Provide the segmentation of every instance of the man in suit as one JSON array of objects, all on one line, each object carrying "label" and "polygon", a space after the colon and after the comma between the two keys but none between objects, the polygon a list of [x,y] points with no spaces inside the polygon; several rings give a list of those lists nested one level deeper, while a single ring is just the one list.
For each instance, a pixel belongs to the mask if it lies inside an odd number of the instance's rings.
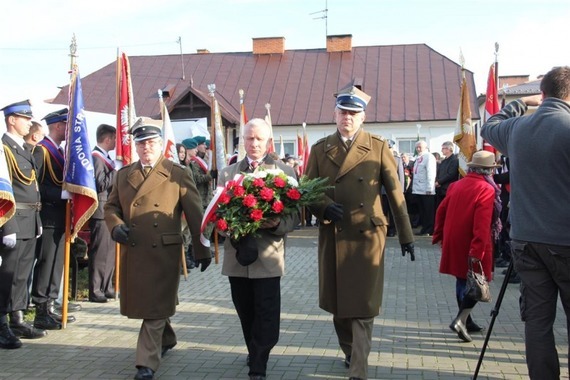
[{"label": "man in suit", "polygon": [[435,210],[446,196],[447,189],[451,183],[457,181],[459,178],[459,163],[457,155],[453,153],[454,145],[450,140],[443,143],[441,148],[444,158],[437,167],[435,185],[435,192],[436,196],[435,201]]},{"label": "man in suit", "polygon": [[[265,220],[258,231],[259,236],[248,236],[240,240],[238,247],[241,255],[251,257],[252,262],[248,265],[244,262],[240,263],[236,257],[236,250],[228,237],[225,241],[222,274],[229,277],[232,299],[241,323],[243,333],[248,352],[249,376],[251,380],[261,380],[266,378],[267,363],[271,349],[275,346],[279,338],[280,312],[281,301],[280,294],[280,280],[284,273],[285,243],[286,234],[292,231],[299,222],[298,214]],[[295,178],[294,170],[279,160],[273,160],[267,153],[267,146],[270,136],[270,126],[262,119],[252,119],[244,127],[243,135],[246,154],[244,159],[223,169],[220,174],[220,186],[231,180],[236,174],[264,169],[280,169],[289,176]]]},{"label": "man in suit", "polygon": [[319,306],[333,315],[333,322],[341,349],[345,355],[345,364],[349,369],[349,379],[367,379],[368,359],[371,348],[374,319],[379,313],[383,295],[384,251],[388,224],[381,203],[381,188],[384,187],[393,215],[403,256],[407,252],[414,256],[413,236],[395,161],[388,143],[384,138],[372,135],[361,128],[365,118],[365,109],[371,97],[356,87],[350,86],[338,92],[334,114],[337,127],[336,132],[316,142],[312,147],[305,173],[310,178],[328,178],[331,186],[321,201],[311,206],[312,213],[320,220],[318,252],[319,270]]},{"label": "man in suit", "polygon": [[[36,307],[36,314],[34,322],[35,327],[48,330],[54,330],[61,329],[61,315],[55,311],[54,302],[58,297],[62,278],[64,262],[65,214],[65,201],[62,197],[62,191],[64,164],[64,154],[60,144],[65,140],[65,134],[68,115],[68,110],[66,108],[50,113],[43,118],[48,126],[49,133],[33,150],[34,157],[38,167],[38,180],[41,196],[42,206],[40,214],[44,230],[36,250],[36,263],[34,269],[32,288],[32,300]],[[75,318],[69,314],[67,322],[74,322]]]},{"label": "man in suit", "polygon": [[437,171],[437,161],[433,154],[430,153],[426,141],[420,140],[415,145],[418,156],[414,162],[412,192],[416,197],[418,201],[420,220],[422,226],[421,231],[417,234],[420,236],[431,236],[433,232],[435,217],[435,182]]},{"label": "man in suit", "polygon": [[[31,146],[25,143],[23,137],[27,135],[31,126],[32,112],[30,102],[26,100],[8,105],[2,109],[5,118],[6,130],[2,138],[16,206],[15,215],[0,228],[2,243],[0,247],[0,254],[2,261],[0,268],[0,348],[9,349],[16,349],[22,346],[19,337],[32,339],[46,336],[45,330],[37,329],[24,322],[23,311],[27,308],[29,299],[28,283],[32,270],[37,237],[42,234],[41,222],[39,213],[41,208],[40,195],[36,178],[36,164],[31,151]],[[10,314],[10,324],[6,317]]]},{"label": "man in suit", "polygon": [[110,233],[104,222],[104,206],[111,191],[116,171],[114,163],[108,152],[115,149],[116,141],[116,129],[112,126],[105,124],[100,124],[97,129],[96,134],[97,144],[92,153],[96,188],[98,195],[98,207],[89,222],[90,230],[90,237],[88,258],[89,264],[89,302],[105,303],[109,299],[115,299],[115,292],[113,284],[113,276],[115,268],[115,245],[111,238]]},{"label": "man in suit", "polygon": [[177,343],[175,334],[169,319],[175,313],[180,272],[182,243],[181,220],[183,212],[192,235],[194,252],[203,272],[211,262],[210,250],[200,240],[200,228],[203,211],[199,194],[189,173],[184,167],[165,158],[162,152],[161,121],[141,116],[131,128],[139,161],[126,166],[117,172],[112,189],[104,209],[106,223],[113,239],[121,244],[120,261],[120,311],[124,316],[143,320],[138,339],[136,353],[136,366],[138,370],[134,379],[153,379],[162,356]]}]

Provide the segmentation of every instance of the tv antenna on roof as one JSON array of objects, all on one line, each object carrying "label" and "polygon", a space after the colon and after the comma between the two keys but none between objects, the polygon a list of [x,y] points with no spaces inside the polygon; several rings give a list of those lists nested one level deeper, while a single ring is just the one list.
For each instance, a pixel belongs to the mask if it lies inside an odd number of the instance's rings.
[{"label": "tv antenna on roof", "polygon": [[311,15],[320,14],[320,17],[315,17],[312,19],[324,19],[325,21],[325,28],[326,38],[328,35],[328,0],[325,0],[325,9],[315,12],[309,14]]}]

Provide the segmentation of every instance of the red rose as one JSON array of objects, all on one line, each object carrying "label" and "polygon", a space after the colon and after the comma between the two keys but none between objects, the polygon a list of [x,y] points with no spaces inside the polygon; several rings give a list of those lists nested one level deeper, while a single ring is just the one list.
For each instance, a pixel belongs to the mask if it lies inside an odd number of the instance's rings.
[{"label": "red rose", "polygon": [[209,221],[210,222],[216,222],[218,219],[217,215],[214,213],[210,216]]},{"label": "red rose", "polygon": [[250,214],[250,218],[254,221],[258,221],[262,219],[263,218],[263,214],[262,210],[258,209],[254,209]]},{"label": "red rose", "polygon": [[228,227],[227,223],[225,219],[219,219],[216,223],[216,228],[221,231],[226,231]]},{"label": "red rose", "polygon": [[245,190],[243,186],[239,185],[238,185],[233,188],[233,190],[234,196],[239,197],[244,195],[245,194]]},{"label": "red rose", "polygon": [[263,187],[260,191],[259,195],[262,200],[267,201],[271,201],[274,197],[274,192],[272,189],[265,187]]},{"label": "red rose", "polygon": [[284,209],[284,205],[282,201],[276,200],[273,204],[271,209],[272,209],[273,212],[277,213],[277,214],[282,212]]},{"label": "red rose", "polygon": [[222,194],[221,194],[219,198],[219,203],[222,204],[228,204],[231,200],[230,196],[226,193]]},{"label": "red rose", "polygon": [[242,202],[243,205],[249,208],[250,208],[254,207],[257,203],[257,201],[254,195],[250,194],[249,194],[245,196]]},{"label": "red rose", "polygon": [[286,186],[287,182],[283,179],[280,177],[275,177],[274,180],[274,185],[278,188],[282,188]]},{"label": "red rose", "polygon": [[263,179],[261,178],[255,178],[253,182],[252,183],[253,186],[257,187],[261,187],[265,186],[265,183]]},{"label": "red rose", "polygon": [[288,190],[286,194],[288,198],[289,198],[292,200],[299,200],[301,197],[301,195],[299,191],[295,188],[292,188]]}]

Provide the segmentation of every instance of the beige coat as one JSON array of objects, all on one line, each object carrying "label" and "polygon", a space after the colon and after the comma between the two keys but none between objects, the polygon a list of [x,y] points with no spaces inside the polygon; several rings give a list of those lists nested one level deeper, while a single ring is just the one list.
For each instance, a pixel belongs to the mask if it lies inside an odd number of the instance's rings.
[{"label": "beige coat", "polygon": [[[346,318],[357,317],[365,318],[378,315],[382,301],[384,274],[384,250],[388,222],[384,215],[381,204],[381,188],[384,186],[392,208],[400,243],[413,243],[413,236],[393,155],[384,139],[360,130],[348,153],[337,132],[318,141],[312,148],[305,174],[310,178],[328,178],[333,189],[328,190],[322,202],[311,207],[311,211],[320,220],[318,256],[319,262],[319,304],[321,308],[337,316]],[[325,221],[324,215],[325,207],[334,202],[342,204],[344,208],[344,215],[342,220],[336,223]]]},{"label": "beige coat", "polygon": [[[259,255],[257,260],[248,266],[243,266],[239,264],[235,256],[236,250],[231,244],[229,238],[226,238],[224,244],[224,256],[222,270],[223,275],[235,277],[256,278],[261,278],[280,277],[284,275],[285,267],[285,252],[286,234],[294,230],[294,228],[299,222],[298,214],[286,216],[282,218],[280,223],[274,231],[266,230],[258,230],[260,237],[256,239]],[[219,181],[220,186],[224,185],[227,181],[232,180],[236,174],[248,171],[249,164],[247,158],[223,169],[220,173]],[[274,169],[277,167],[285,172],[289,176],[296,177],[292,168],[279,161],[274,161],[269,157],[267,157],[264,164],[257,168]]]},{"label": "beige coat", "polygon": [[181,230],[181,220],[183,211],[192,235],[196,259],[210,257],[209,249],[203,246],[199,240],[199,231],[203,212],[200,198],[193,180],[185,168],[161,157],[145,180],[140,162],[133,163],[118,171],[113,188],[105,207],[105,219],[110,232],[116,225],[125,224],[130,228],[128,245],[121,245],[120,268],[120,313],[130,318],[149,319],[160,319],[172,316],[175,312],[181,264],[182,241]]}]

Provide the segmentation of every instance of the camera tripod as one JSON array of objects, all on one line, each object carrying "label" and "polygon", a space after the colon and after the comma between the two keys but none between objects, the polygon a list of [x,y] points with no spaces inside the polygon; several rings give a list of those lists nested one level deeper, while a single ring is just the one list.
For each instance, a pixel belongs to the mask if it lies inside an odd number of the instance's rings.
[{"label": "camera tripod", "polygon": [[491,311],[491,316],[492,316],[485,339],[474,374],[471,380],[476,380],[477,378],[490,337],[495,321],[499,313],[499,310],[511,275],[513,268],[513,260],[511,259],[510,263],[507,269],[500,291],[497,297],[496,303]]}]

